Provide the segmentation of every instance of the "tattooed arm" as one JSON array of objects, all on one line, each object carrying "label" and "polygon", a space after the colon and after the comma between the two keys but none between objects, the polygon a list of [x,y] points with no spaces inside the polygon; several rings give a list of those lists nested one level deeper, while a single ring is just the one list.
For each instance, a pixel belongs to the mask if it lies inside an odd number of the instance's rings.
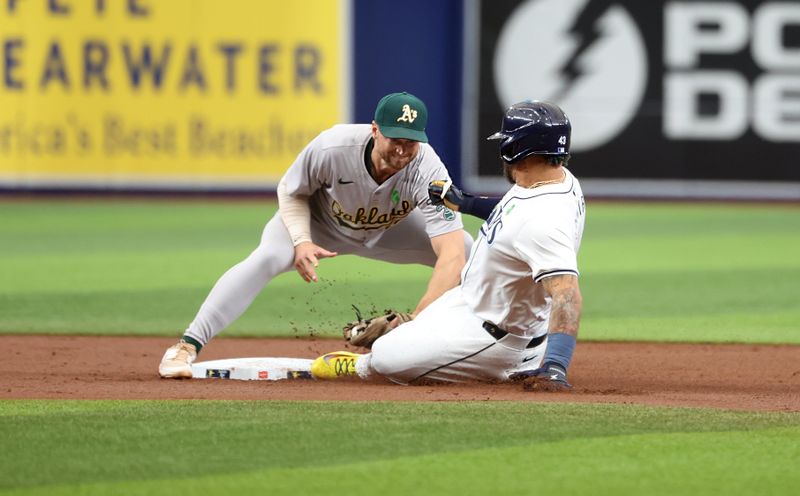
[{"label": "tattooed arm", "polygon": [[526,390],[547,391],[564,391],[572,387],[567,380],[567,371],[575,348],[582,307],[582,300],[577,277],[573,275],[557,275],[544,278],[541,282],[551,297],[551,309],[547,345],[540,367],[535,369],[519,371],[511,375],[510,380],[523,380],[523,385]]},{"label": "tattooed arm", "polygon": [[573,275],[558,275],[546,278],[541,281],[545,289],[551,297],[552,304],[549,325],[549,334],[560,333],[568,334],[574,338],[577,338],[582,306],[582,300],[577,277]]}]

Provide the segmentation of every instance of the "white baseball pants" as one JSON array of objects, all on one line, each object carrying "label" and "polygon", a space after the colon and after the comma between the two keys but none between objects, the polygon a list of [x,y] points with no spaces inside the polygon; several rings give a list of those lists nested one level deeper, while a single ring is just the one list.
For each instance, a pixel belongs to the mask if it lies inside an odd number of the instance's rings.
[{"label": "white baseball pants", "polygon": [[534,348],[526,348],[532,338],[509,334],[497,340],[484,329],[482,320],[471,312],[461,295],[461,288],[457,287],[448,291],[421,312],[414,320],[404,324],[378,339],[373,345],[371,354],[365,355],[358,359],[355,369],[361,377],[369,377],[373,372],[404,385],[419,380],[430,380],[456,382],[475,380],[480,381],[505,381],[513,371],[539,367],[546,347],[546,340]]}]

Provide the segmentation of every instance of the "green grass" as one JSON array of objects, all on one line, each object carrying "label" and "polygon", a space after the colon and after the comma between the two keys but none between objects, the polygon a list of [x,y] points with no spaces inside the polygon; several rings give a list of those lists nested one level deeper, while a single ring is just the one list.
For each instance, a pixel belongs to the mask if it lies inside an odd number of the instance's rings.
[{"label": "green grass", "polygon": [[[415,494],[423,492],[435,494],[793,494],[800,485],[800,414],[656,408],[627,405],[573,405],[491,402],[445,403],[48,401],[0,401],[0,494]],[[255,247],[275,205],[264,203],[54,201],[0,203],[0,333],[124,334],[177,335],[183,330],[218,277]],[[590,204],[580,261],[585,305],[581,339],[800,343],[800,209],[780,206],[635,204]],[[430,269],[419,266],[395,266],[348,256],[322,262],[320,284],[307,285],[292,272],[274,280],[226,336],[337,334],[353,302],[365,311],[412,307],[424,289]],[[479,221],[469,220],[468,229],[475,233]]]},{"label": "green grass", "polygon": [[800,414],[759,413],[605,405],[572,405],[490,402],[442,403],[214,402],[94,401],[0,401],[0,435],[4,441],[0,456],[0,494],[298,494],[340,492],[351,494],[417,494],[421,491],[440,494],[529,494],[532,489],[547,493],[640,494],[792,494],[800,484],[796,463],[800,456]]},{"label": "green grass", "polygon": [[[253,202],[207,203],[152,201],[0,202],[0,333],[125,334],[178,335],[190,321],[217,278],[256,247],[263,227],[274,211],[274,204]],[[580,260],[585,307],[580,338],[587,340],[626,340],[800,343],[800,208],[781,206],[654,204],[590,204]],[[337,336],[343,322],[353,319],[352,302],[365,311],[413,307],[425,288],[430,269],[417,265],[399,266],[348,256],[322,261],[319,284],[304,284],[294,272],[282,275],[269,284],[249,310],[224,335],[231,336],[304,335],[310,333]],[[467,228],[474,234],[479,222],[470,218]]]},{"label": "green grass", "polygon": [[800,277],[800,209],[786,206],[678,205],[618,204],[596,206],[589,211],[580,262],[583,271],[581,281],[585,301],[582,337],[586,339],[732,342],[777,342],[800,343]]}]

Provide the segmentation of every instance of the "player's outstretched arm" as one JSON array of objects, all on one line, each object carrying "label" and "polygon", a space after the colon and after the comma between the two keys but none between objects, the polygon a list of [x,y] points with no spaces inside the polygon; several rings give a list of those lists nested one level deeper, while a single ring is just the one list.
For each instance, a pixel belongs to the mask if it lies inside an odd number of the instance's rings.
[{"label": "player's outstretched arm", "polygon": [[434,180],[429,183],[428,192],[432,204],[437,205],[443,205],[452,210],[475,216],[486,220],[501,198],[497,197],[474,196],[462,191],[454,185],[451,180]]},{"label": "player's outstretched arm", "polygon": [[465,262],[464,239],[464,230],[459,230],[433,237],[431,241],[433,249],[437,256],[437,260],[427,287],[426,293],[422,297],[413,313],[417,314],[445,292],[460,283],[460,274]]}]

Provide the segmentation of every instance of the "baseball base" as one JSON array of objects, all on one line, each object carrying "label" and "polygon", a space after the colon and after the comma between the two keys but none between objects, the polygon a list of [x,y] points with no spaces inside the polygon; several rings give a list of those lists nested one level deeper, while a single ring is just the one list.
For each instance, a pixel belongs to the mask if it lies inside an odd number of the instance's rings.
[{"label": "baseball base", "polygon": [[245,380],[268,380],[272,381],[286,379],[312,379],[310,371],[312,359],[262,357],[260,358],[245,358],[225,359],[193,363],[192,368],[192,379],[198,379],[217,378],[222,379]]}]

